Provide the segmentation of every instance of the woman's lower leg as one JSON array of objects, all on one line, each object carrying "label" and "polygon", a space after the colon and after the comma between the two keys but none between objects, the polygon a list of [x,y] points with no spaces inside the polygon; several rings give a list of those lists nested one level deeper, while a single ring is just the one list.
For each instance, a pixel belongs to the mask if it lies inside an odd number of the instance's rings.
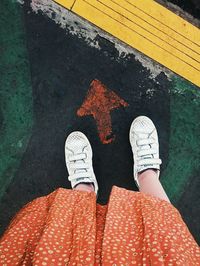
[{"label": "woman's lower leg", "polygon": [[74,190],[85,191],[90,192],[94,191],[94,185],[91,183],[82,183],[78,184],[78,185],[74,187]]},{"label": "woman's lower leg", "polygon": [[162,185],[159,180],[158,172],[157,171],[152,169],[148,169],[148,170],[138,174],[139,188],[140,192],[142,192],[159,198],[166,201],[170,202],[170,201]]}]

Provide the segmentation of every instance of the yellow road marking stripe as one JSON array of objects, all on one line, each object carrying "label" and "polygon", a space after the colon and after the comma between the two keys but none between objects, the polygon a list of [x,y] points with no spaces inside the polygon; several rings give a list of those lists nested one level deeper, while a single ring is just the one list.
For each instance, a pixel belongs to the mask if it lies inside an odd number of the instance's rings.
[{"label": "yellow road marking stripe", "polygon": [[72,9],[73,6],[76,1],[77,0],[58,0],[54,1],[61,5],[68,9]]},{"label": "yellow road marking stripe", "polygon": [[[119,2],[116,0],[83,0],[69,1],[65,0],[67,3],[71,2],[72,11],[81,16],[116,37],[147,55],[183,77],[200,86],[200,30],[157,3],[152,0],[120,0]],[[56,0],[54,1],[68,8],[64,3],[63,5],[64,0]]]},{"label": "yellow road marking stripe", "polygon": [[152,0],[144,0],[146,1],[140,0],[139,1],[133,0],[127,0],[127,2],[130,2],[139,8],[148,13],[153,17],[155,18],[173,30],[179,32],[181,35],[195,43],[200,47],[200,38],[199,29],[195,27],[191,24],[185,20],[175,14],[162,6],[154,1]]},{"label": "yellow road marking stripe", "polygon": [[[194,60],[196,60],[200,61],[200,47],[199,47],[188,39],[182,37],[181,35],[174,38],[173,34],[179,34],[171,30],[170,35],[169,35],[168,31],[171,29],[167,27],[168,26],[163,25],[157,20],[153,19],[139,9],[139,10],[135,9],[135,7],[131,5],[124,0],[120,0],[119,4],[118,2],[117,4],[117,0],[99,0],[99,2],[105,4],[103,5],[110,6],[107,4],[113,4],[113,9],[124,17],[125,17],[133,23],[134,23],[139,26],[138,27],[143,29],[147,31],[157,38],[165,42],[176,49],[181,50],[181,52],[184,47],[186,55],[190,55]],[[180,37],[181,41],[178,41]],[[198,56],[198,59],[194,57]],[[161,28],[163,27],[164,29]],[[184,42],[186,41],[187,43]]]},{"label": "yellow road marking stripe", "polygon": [[[102,12],[111,19],[113,19],[117,22],[133,31],[134,34],[138,34],[142,36],[151,42],[167,52],[171,53],[177,57],[185,62],[186,62],[198,70],[200,70],[200,63],[196,60],[194,55],[194,59],[187,55],[188,54],[181,51],[186,49],[183,48],[189,49],[188,48],[182,45],[180,49],[177,48],[175,44],[173,47],[170,43],[170,46],[166,41],[166,37],[164,41],[156,34],[152,34],[152,32],[144,27],[141,27],[139,21],[137,24],[136,20],[132,20],[128,19],[128,12],[125,13],[124,10],[120,9],[120,12],[116,12],[115,8],[119,8],[119,6],[118,5],[110,7],[113,2],[108,0],[101,0],[97,1],[91,0],[83,0],[87,3],[91,5],[95,8],[99,10],[103,10]],[[198,53],[197,56],[199,56]]]},{"label": "yellow road marking stripe", "polygon": [[[129,3],[128,0],[124,1],[122,0],[124,6],[126,2],[126,8],[130,10],[134,14],[141,18],[143,20],[147,22],[161,32],[167,35],[166,39],[168,35],[170,41],[170,37],[178,42],[183,44],[192,50],[198,52],[200,55],[200,46],[195,44],[195,40],[194,37],[192,41],[191,36],[188,38],[186,34],[184,37],[184,32],[181,28],[185,29],[189,26],[190,28],[190,24],[184,20],[178,17],[178,19],[179,23],[181,19],[181,27],[178,27],[173,25],[173,28],[170,24],[166,24],[164,18],[168,17],[168,23],[170,18],[169,17],[171,14],[171,12],[165,10],[165,14],[164,16],[163,14],[161,18],[159,18],[158,14],[154,14],[155,10],[153,10],[154,12],[147,12],[148,10],[144,11],[146,10],[143,8],[141,9],[139,5],[140,3],[141,2],[137,2],[138,6]],[[173,16],[177,21],[177,16],[172,13]],[[167,17],[166,12],[170,12],[169,13],[168,15]],[[197,37],[199,33],[197,32],[196,37]],[[160,17],[162,13],[160,11]],[[177,30],[182,30],[182,31],[177,32],[179,31]],[[188,24],[187,26],[183,26],[187,24]],[[198,41],[200,44],[200,40],[198,40]],[[120,3],[121,5],[121,0]],[[191,31],[190,34],[192,33]]]}]

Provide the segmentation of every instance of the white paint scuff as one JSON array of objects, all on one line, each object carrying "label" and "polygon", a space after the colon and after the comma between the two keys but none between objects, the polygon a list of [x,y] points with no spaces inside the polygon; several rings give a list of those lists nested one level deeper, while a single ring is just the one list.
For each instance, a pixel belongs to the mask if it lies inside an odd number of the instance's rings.
[{"label": "white paint scuff", "polygon": [[[150,78],[156,78],[162,71],[166,74],[169,79],[171,72],[164,67],[160,65],[131,47],[125,44],[119,40],[100,29],[91,24],[87,21],[68,10],[59,5],[51,0],[31,0],[31,6],[32,10],[36,13],[41,12],[46,15],[62,28],[68,30],[70,34],[76,35],[79,38],[83,38],[90,46],[100,50],[101,49],[96,37],[98,35],[108,40],[114,44],[119,53],[119,59],[120,59],[129,55],[134,55],[136,60],[137,60],[146,68],[150,71]],[[19,3],[23,0],[18,0]]]}]

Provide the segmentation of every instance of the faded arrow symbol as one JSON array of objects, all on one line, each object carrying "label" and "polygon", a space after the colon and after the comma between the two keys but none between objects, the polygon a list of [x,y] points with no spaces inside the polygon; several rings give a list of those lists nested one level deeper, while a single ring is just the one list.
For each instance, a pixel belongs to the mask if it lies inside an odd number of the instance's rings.
[{"label": "faded arrow symbol", "polygon": [[78,117],[79,116],[83,116],[92,115],[96,121],[100,140],[103,144],[107,144],[112,142],[116,136],[112,136],[112,127],[111,116],[110,114],[111,110],[121,107],[126,107],[129,105],[115,93],[107,88],[104,84],[102,84],[99,80],[95,79],[96,80],[93,80],[91,84],[85,100],[84,101],[82,105],[77,112]]}]

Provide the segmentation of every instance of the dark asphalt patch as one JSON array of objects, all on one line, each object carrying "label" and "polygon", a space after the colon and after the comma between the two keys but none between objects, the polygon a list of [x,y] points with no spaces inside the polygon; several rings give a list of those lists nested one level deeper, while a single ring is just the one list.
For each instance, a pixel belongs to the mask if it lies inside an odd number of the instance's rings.
[{"label": "dark asphalt patch", "polygon": [[[88,46],[84,40],[65,32],[51,20],[40,14],[32,14],[25,6],[25,21],[27,33],[27,40],[31,69],[34,111],[34,125],[31,139],[20,166],[12,183],[7,190],[3,198],[0,206],[3,214],[1,220],[4,227],[16,211],[29,201],[39,196],[46,195],[58,187],[70,188],[70,184],[67,179],[67,172],[64,157],[64,143],[68,134],[76,129],[85,133],[92,144],[94,156],[94,167],[100,188],[98,202],[103,204],[107,202],[112,185],[116,185],[130,189],[136,190],[132,175],[133,167],[132,153],[128,138],[129,130],[132,120],[139,115],[147,115],[153,120],[157,127],[160,140],[161,157],[163,161],[162,168],[166,167],[168,153],[170,116],[169,111],[169,93],[170,83],[163,72],[154,80],[150,78],[150,71],[143,67],[140,62],[135,60],[134,54],[120,59],[118,52],[112,44],[99,36],[101,50]],[[129,107],[114,110],[111,115],[112,123],[112,130],[116,137],[113,143],[104,146],[100,141],[95,121],[92,116],[78,117],[76,114],[86,95],[90,84],[95,78],[99,80],[128,103]]]}]

